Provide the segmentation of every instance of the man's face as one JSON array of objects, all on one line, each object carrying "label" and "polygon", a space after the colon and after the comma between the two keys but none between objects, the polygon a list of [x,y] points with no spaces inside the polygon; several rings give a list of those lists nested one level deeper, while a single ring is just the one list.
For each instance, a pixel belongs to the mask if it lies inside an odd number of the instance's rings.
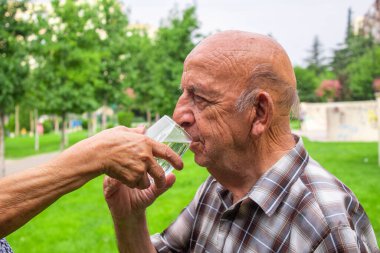
[{"label": "man's face", "polygon": [[200,165],[209,168],[213,168],[233,165],[233,161],[239,158],[239,153],[243,152],[247,147],[250,137],[250,124],[248,118],[247,112],[238,112],[235,105],[239,96],[243,90],[245,81],[237,75],[233,73],[233,65],[229,66],[229,61],[219,55],[211,54],[204,56],[201,54],[196,54],[187,58],[184,68],[181,85],[183,92],[178,101],[173,116],[174,120],[182,126],[192,136],[192,142],[189,148],[195,153],[195,161]]}]

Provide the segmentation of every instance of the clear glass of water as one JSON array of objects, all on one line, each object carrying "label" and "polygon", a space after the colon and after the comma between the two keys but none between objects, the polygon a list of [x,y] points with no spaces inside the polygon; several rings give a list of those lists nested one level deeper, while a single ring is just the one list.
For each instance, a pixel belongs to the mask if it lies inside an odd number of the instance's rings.
[{"label": "clear glass of water", "polygon": [[[188,149],[191,142],[191,138],[188,133],[168,116],[164,115],[161,119],[156,122],[149,128],[147,130],[145,134],[149,137],[168,146],[180,156],[182,156]],[[160,158],[156,158],[158,164],[162,167],[166,174],[170,173],[174,169],[170,163],[165,160]]]}]

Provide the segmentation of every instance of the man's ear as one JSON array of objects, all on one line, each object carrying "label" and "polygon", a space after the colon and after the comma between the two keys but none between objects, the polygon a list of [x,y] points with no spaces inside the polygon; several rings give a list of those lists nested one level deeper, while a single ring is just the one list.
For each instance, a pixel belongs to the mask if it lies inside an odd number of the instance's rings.
[{"label": "man's ear", "polygon": [[269,127],[271,123],[273,117],[274,105],[273,101],[269,93],[263,91],[256,95],[255,111],[255,116],[253,120],[251,132],[254,137],[258,137],[266,131]]}]

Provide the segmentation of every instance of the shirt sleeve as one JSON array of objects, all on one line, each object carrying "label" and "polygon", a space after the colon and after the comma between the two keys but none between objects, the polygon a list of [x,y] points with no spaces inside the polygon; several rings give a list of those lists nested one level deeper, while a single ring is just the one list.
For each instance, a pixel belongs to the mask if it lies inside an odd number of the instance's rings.
[{"label": "shirt sleeve", "polygon": [[348,227],[337,227],[333,229],[330,233],[326,235],[320,244],[319,244],[315,250],[315,252],[341,253],[362,252],[362,253],[369,252],[380,252],[376,245],[372,245],[371,242],[366,241],[364,238],[359,238],[354,230],[347,226]]},{"label": "shirt sleeve", "polygon": [[174,252],[187,252],[195,219],[196,211],[199,199],[202,194],[205,185],[208,180],[200,186],[196,194],[190,204],[186,207],[172,224],[160,234],[155,234],[151,236],[151,240],[153,244],[157,251],[161,253]]}]

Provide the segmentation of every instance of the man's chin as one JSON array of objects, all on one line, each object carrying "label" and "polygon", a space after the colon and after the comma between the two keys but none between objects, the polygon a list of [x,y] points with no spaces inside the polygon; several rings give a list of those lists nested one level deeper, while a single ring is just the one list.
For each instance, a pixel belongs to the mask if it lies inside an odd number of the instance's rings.
[{"label": "man's chin", "polygon": [[207,159],[205,159],[205,158],[202,154],[198,154],[194,153],[194,158],[195,164],[196,162],[199,166],[203,167],[207,167]]},{"label": "man's chin", "polygon": [[206,167],[208,163],[207,161],[208,161],[207,157],[205,155],[204,151],[204,147],[202,143],[198,142],[194,142],[190,144],[190,149],[194,154],[194,160],[199,166]]}]

